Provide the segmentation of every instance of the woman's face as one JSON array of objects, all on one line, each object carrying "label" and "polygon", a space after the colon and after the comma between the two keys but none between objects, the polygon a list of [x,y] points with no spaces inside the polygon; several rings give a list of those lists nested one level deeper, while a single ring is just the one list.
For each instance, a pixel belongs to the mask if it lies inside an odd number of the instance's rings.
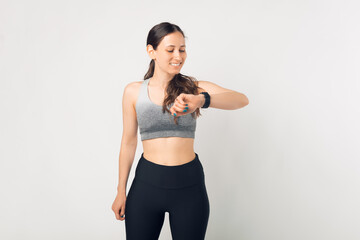
[{"label": "woman's face", "polygon": [[[185,62],[187,56],[185,44],[185,40],[183,36],[180,32],[174,32],[165,36],[162,40],[158,46],[157,50],[154,51],[152,57],[155,61],[155,67],[159,70],[163,71],[171,75],[178,74]],[[152,47],[151,48],[153,51]]]}]

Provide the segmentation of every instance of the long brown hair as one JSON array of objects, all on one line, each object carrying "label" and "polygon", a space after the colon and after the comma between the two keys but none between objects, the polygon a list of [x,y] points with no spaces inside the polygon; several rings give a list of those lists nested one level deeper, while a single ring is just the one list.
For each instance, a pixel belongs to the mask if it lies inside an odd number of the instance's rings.
[{"label": "long brown hair", "polygon": [[[178,73],[171,79],[166,87],[166,96],[163,102],[163,114],[166,111],[171,114],[171,113],[167,107],[168,106],[175,101],[176,97],[182,93],[198,95],[198,83],[196,78]],[[156,50],[162,39],[167,35],[174,32],[179,32],[185,37],[183,32],[180,27],[174,24],[167,22],[163,22],[156,25],[149,31],[146,45],[151,44],[154,50]],[[145,80],[152,77],[154,73],[155,65],[155,61],[152,59],[149,65],[149,68],[147,72],[144,77],[144,81]],[[201,116],[200,109],[198,108],[190,115],[194,118]],[[175,124],[179,124],[177,122],[178,117],[174,117]]]}]

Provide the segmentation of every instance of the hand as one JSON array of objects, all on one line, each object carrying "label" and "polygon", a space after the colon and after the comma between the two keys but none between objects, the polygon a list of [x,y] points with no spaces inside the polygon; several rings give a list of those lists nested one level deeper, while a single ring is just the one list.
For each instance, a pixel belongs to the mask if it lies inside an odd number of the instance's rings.
[{"label": "hand", "polygon": [[[198,108],[200,108],[205,102],[205,96],[202,94],[197,95],[191,94],[181,93],[175,100],[173,106],[169,109],[173,117],[175,112],[176,116],[180,116],[192,113],[193,112]],[[184,112],[183,112],[186,108],[187,110],[188,111]]]},{"label": "hand", "polygon": [[[124,214],[125,214],[126,195],[127,194],[122,194],[118,193],[112,205],[112,209],[114,212],[117,220],[119,220],[123,221],[125,218]],[[121,217],[122,216],[124,217]]]}]

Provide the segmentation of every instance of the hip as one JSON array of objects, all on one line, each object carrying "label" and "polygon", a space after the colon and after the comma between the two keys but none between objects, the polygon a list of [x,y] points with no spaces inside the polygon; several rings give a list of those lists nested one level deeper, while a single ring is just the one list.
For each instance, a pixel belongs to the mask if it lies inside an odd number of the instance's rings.
[{"label": "hip", "polygon": [[194,153],[195,157],[190,161],[183,164],[177,165],[170,165],[172,166],[158,164],[150,161],[144,157],[144,153],[142,153],[137,165],[135,172],[135,179],[162,188],[166,188],[170,189],[187,187],[195,185],[201,183],[205,183],[205,176],[203,167],[201,162],[197,153]]}]

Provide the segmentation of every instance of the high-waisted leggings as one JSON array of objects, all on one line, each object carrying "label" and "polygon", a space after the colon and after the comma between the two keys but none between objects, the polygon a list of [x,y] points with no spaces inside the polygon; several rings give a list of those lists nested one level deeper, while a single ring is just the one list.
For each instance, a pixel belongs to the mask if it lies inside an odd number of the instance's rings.
[{"label": "high-waisted leggings", "polygon": [[134,179],[128,193],[125,206],[125,218],[126,240],[157,240],[159,236],[164,222],[165,212],[169,212],[169,221],[172,238],[174,240],[204,240],[208,222],[210,210],[210,206],[205,183],[205,177],[202,165],[196,152],[194,159],[184,164],[171,166],[157,164],[144,158],[143,152],[136,168]]}]

